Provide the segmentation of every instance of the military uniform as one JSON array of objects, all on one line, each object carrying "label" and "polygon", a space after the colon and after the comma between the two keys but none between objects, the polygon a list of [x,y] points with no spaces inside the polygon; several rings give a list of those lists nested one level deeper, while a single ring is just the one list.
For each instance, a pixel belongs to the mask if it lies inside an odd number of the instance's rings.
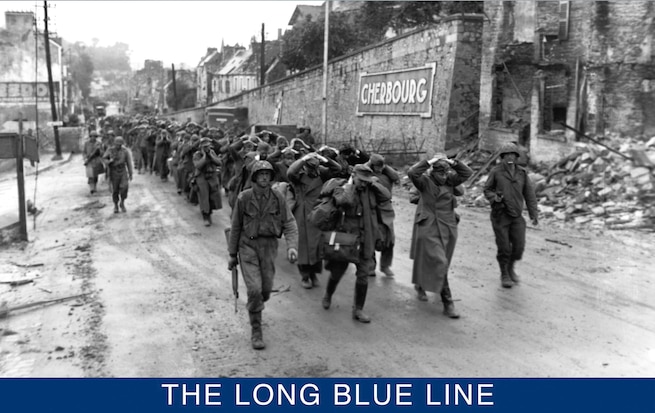
[{"label": "military uniform", "polygon": [[[133,176],[133,163],[131,153],[128,149],[122,146],[123,141],[121,137],[115,138],[115,145],[109,148],[105,153],[103,157],[107,164],[108,172],[112,190],[112,199],[114,203],[114,211],[116,214],[119,210],[119,201],[122,212],[126,212],[125,201],[128,195],[129,182]],[[121,146],[117,146],[120,141]]]},{"label": "military uniform", "polygon": [[[534,188],[526,170],[522,166],[509,164],[505,161],[491,170],[484,188],[484,193],[491,205],[492,209],[490,218],[494,232],[497,248],[497,260],[500,266],[502,287],[511,288],[512,284],[519,281],[514,269],[515,262],[521,259],[525,248],[525,242],[526,222],[522,215],[524,205],[527,204],[528,213],[534,224],[538,224],[538,207]],[[507,144],[500,148],[500,156],[504,158],[508,153],[516,156],[515,161],[519,159],[520,155],[519,149],[513,144]]]},{"label": "military uniform", "polygon": [[282,195],[271,188],[270,180],[274,173],[272,166],[267,161],[258,161],[253,165],[251,179],[256,182],[259,174],[268,171],[269,179],[267,186],[256,185],[239,193],[233,209],[228,249],[230,257],[229,268],[231,269],[239,262],[247,293],[247,304],[252,332],[251,341],[254,349],[264,349],[261,319],[264,304],[270,297],[273,286],[278,245],[278,239],[284,234],[286,241],[289,261],[293,263],[297,258],[298,232],[296,222]]}]

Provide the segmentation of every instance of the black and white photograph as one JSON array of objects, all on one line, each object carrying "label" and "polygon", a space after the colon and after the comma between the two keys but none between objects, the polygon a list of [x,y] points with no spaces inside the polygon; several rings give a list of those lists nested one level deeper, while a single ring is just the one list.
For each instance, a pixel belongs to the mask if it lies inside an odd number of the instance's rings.
[{"label": "black and white photograph", "polygon": [[655,1],[165,1],[2,1],[0,21],[0,378],[655,378]]}]

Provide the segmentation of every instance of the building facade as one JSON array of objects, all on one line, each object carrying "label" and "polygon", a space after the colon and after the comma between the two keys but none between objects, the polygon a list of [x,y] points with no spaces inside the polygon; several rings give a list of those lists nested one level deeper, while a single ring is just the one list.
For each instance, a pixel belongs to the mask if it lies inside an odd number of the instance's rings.
[{"label": "building facade", "polygon": [[[45,127],[52,119],[44,34],[34,30],[34,12],[6,11],[5,16],[5,28],[0,30],[0,109],[0,131],[17,131],[19,114],[27,120],[24,124],[25,129],[35,129],[37,116],[40,129]],[[51,68],[57,115],[59,121],[66,112],[63,106],[66,99],[67,86],[65,80],[67,76],[67,68],[63,63],[63,52],[61,38],[50,38]]]},{"label": "building facade", "polygon": [[[212,75],[211,89],[212,93],[211,103],[215,103],[240,93],[260,86],[261,60],[261,51],[262,43],[253,41],[248,49],[238,50],[219,70]],[[282,44],[282,40],[265,41],[264,52],[264,79],[265,83],[276,81],[286,76],[287,72],[285,67],[279,60]]]},{"label": "building facade", "polygon": [[585,140],[568,126],[591,136],[612,133],[635,136],[655,134],[655,64],[653,46],[655,31],[655,3],[648,1],[593,2],[573,1],[486,1],[484,7],[489,20],[485,22],[482,63],[479,127],[482,147],[492,149],[504,141],[518,141],[528,147],[534,160],[558,159],[572,151],[574,141]]},{"label": "building facade", "polygon": [[165,104],[164,92],[168,79],[167,71],[163,68],[163,61],[145,60],[143,68],[135,72],[130,89],[130,103],[129,101],[130,110],[135,110],[139,112],[145,111],[151,113],[163,113]]}]

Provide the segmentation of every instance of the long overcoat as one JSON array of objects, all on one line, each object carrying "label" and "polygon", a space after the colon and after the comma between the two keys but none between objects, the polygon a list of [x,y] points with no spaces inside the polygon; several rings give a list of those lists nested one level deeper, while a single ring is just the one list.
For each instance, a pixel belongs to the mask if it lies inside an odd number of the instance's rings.
[{"label": "long overcoat", "polygon": [[462,183],[472,175],[473,171],[466,165],[457,161],[452,167],[456,174],[449,175],[444,185],[439,185],[429,176],[425,173],[431,165],[426,161],[420,161],[408,170],[408,175],[414,185],[420,192],[420,198],[416,209],[410,249],[410,258],[413,259],[412,283],[422,286],[427,291],[439,293],[446,278],[457,240],[458,236],[457,227],[457,217],[455,212],[456,200],[454,193],[454,188]]},{"label": "long overcoat", "polygon": [[303,166],[305,161],[302,158],[295,161],[287,170],[287,176],[290,182],[293,186],[296,201],[293,213],[297,223],[299,236],[298,249],[298,265],[313,265],[321,261],[319,248],[321,237],[321,230],[311,223],[307,218],[315,205],[320,195],[323,183],[337,175],[341,169],[340,165],[330,159],[328,166],[319,166],[319,176],[315,177],[310,177],[304,170]]}]

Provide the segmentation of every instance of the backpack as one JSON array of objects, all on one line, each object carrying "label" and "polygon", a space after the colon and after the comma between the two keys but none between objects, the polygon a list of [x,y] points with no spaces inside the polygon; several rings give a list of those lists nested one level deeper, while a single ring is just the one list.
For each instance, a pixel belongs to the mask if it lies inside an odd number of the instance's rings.
[{"label": "backpack", "polygon": [[345,184],[346,180],[341,178],[332,178],[324,183],[320,195],[316,204],[308,215],[307,218],[312,224],[322,231],[330,231],[336,229],[339,219],[341,218],[342,212],[336,205],[332,196],[334,189]]},{"label": "backpack", "polygon": [[341,213],[331,196],[320,197],[317,203],[307,217],[309,222],[310,222],[322,231],[328,231],[336,229]]}]

